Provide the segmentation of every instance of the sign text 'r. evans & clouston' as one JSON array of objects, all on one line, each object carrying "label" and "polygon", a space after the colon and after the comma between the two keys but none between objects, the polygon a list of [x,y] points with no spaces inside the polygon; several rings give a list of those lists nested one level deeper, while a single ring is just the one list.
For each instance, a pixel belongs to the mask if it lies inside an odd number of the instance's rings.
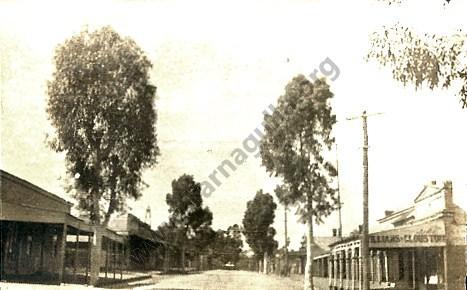
[{"label": "sign text 'r. evans & clouston'", "polygon": [[369,237],[370,243],[439,243],[445,241],[445,235],[440,235],[418,234],[409,234],[407,235],[373,235]]}]

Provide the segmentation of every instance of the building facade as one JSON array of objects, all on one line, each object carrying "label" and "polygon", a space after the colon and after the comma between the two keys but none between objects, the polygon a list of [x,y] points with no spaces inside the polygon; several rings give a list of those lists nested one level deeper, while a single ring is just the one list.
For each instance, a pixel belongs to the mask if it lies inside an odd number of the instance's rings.
[{"label": "building facade", "polygon": [[[451,181],[440,185],[432,183],[425,186],[415,199],[413,205],[403,210],[386,212],[386,216],[378,221],[378,225],[371,230],[369,238],[370,248],[370,289],[453,290],[465,290],[465,212],[459,207],[453,203],[453,193]],[[331,249],[329,253],[315,258],[315,273],[318,283],[318,289],[359,289],[361,281],[361,257],[360,236],[353,236],[330,245]]]},{"label": "building facade", "polygon": [[105,227],[92,225],[84,220],[71,215],[71,203],[29,182],[0,169],[1,186],[0,199],[1,208],[0,215],[1,239],[1,281],[37,282],[50,284],[77,283],[96,285],[122,279],[123,271],[137,269],[154,270],[158,261],[154,250],[158,245],[154,239],[153,232],[148,225],[143,223],[132,215],[126,216],[125,223],[115,222],[123,227],[117,227],[113,230]]},{"label": "building facade", "polygon": [[120,235],[125,237],[127,249],[125,253],[125,263],[128,269],[135,270],[149,270],[160,269],[164,266],[162,264],[163,258],[163,246],[155,231],[151,229],[150,225],[142,221],[132,214],[125,214],[112,219],[109,223],[109,228],[116,232]]}]

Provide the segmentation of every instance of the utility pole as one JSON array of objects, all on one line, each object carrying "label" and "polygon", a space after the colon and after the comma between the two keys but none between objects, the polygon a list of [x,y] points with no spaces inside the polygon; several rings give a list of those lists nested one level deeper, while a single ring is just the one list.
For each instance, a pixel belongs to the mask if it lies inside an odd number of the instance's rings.
[{"label": "utility pole", "polygon": [[356,117],[352,118],[347,118],[347,120],[352,120],[362,118],[363,122],[363,189],[363,225],[361,243],[362,272],[361,290],[370,290],[369,271],[370,273],[369,248],[369,221],[368,198],[369,194],[368,175],[369,170],[368,167],[368,131],[367,120],[368,116],[379,115],[382,113],[379,113],[368,115],[366,111],[364,111],[361,116]]},{"label": "utility pole", "polygon": [[288,208],[287,204],[285,205],[284,206],[284,214],[285,232],[285,249],[284,253],[285,261],[285,276],[289,276],[288,269],[289,269],[288,260],[288,242],[287,223],[287,214]]},{"label": "utility pole", "polygon": [[337,183],[338,203],[338,220],[339,226],[337,236],[340,238],[342,238],[342,217],[341,212],[342,206],[340,194],[340,184],[339,173],[338,150],[337,143],[335,143],[336,149],[336,161],[337,179]]},{"label": "utility pole", "polygon": [[368,142],[367,119],[367,115],[365,110],[362,115],[363,125],[363,136],[364,140],[363,151],[363,229],[361,245],[362,251],[362,290],[370,290],[369,271],[369,227],[368,204]]}]

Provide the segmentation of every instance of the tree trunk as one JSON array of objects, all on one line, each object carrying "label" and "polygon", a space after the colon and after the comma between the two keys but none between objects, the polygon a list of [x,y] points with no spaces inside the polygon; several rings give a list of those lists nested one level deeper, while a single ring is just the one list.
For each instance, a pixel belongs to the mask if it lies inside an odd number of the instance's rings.
[{"label": "tree trunk", "polygon": [[268,259],[267,259],[268,257],[267,252],[264,252],[263,257],[263,272],[264,274],[268,274]]},{"label": "tree trunk", "polygon": [[185,272],[185,247],[183,244],[181,247],[181,268],[182,272]]},{"label": "tree trunk", "polygon": [[164,264],[164,271],[166,274],[169,270],[170,266],[170,257],[169,248],[166,244],[164,254],[165,257],[163,262]]},{"label": "tree trunk", "polygon": [[116,191],[113,189],[111,192],[109,204],[107,211],[104,218],[103,225],[106,228],[110,220],[111,215],[114,213],[116,206]]},{"label": "tree trunk", "polygon": [[90,215],[90,219],[93,225],[100,225],[101,223],[100,216],[99,197],[98,192],[93,191],[91,194],[92,202],[92,206]]},{"label": "tree trunk", "polygon": [[314,290],[313,281],[312,268],[313,264],[312,255],[313,230],[313,219],[311,213],[310,215],[307,219],[306,223],[307,227],[306,238],[306,258],[305,273],[304,290]]}]

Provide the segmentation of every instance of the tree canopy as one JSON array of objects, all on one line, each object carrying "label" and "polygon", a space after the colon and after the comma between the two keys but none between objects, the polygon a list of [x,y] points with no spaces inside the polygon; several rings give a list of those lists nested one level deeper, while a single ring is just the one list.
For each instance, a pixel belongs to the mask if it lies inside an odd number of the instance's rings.
[{"label": "tree canopy", "polygon": [[247,208],[244,214],[243,223],[244,233],[246,241],[257,257],[262,257],[264,254],[271,255],[277,248],[278,243],[274,239],[276,231],[272,226],[275,216],[275,210],[277,206],[271,195],[260,190],[255,195],[254,199],[247,202]]},{"label": "tree canopy", "polygon": [[[446,88],[459,86],[458,95],[463,108],[467,108],[467,49],[466,44],[467,38],[467,34],[460,32],[450,35],[438,35],[426,33],[423,35],[418,35],[409,28],[397,23],[396,25],[388,27],[383,27],[383,29],[372,34],[370,41],[371,47],[368,55],[368,59],[373,59],[385,66],[389,66],[392,70],[393,77],[404,84],[413,83],[416,89],[425,84],[431,89],[438,87]],[[459,85],[454,81],[460,81]]]},{"label": "tree canopy", "polygon": [[296,201],[294,198],[294,197],[290,192],[290,190],[287,184],[280,184],[282,185],[277,185],[275,189],[274,188],[274,192],[280,203],[287,207],[291,205],[294,205]]},{"label": "tree canopy", "polygon": [[55,68],[52,79],[48,83],[48,97],[47,112],[50,120],[55,129],[55,134],[50,144],[55,151],[65,153],[67,173],[72,181],[72,187],[80,209],[89,212],[90,219],[96,224],[100,224],[102,214],[106,225],[112,213],[125,210],[126,200],[130,198],[139,199],[144,183],[141,176],[143,170],[156,164],[156,158],[160,153],[157,145],[155,97],[156,87],[150,83],[150,71],[152,64],[139,46],[130,38],[121,36],[109,26],[90,32],[85,30],[67,40],[56,48],[54,60]]},{"label": "tree canopy", "polygon": [[169,207],[170,221],[173,225],[182,254],[182,268],[184,268],[185,252],[185,248],[188,246],[199,251],[208,246],[215,233],[211,229],[212,220],[213,216],[208,207],[203,207],[201,192],[201,184],[195,181],[193,176],[185,174],[172,181],[172,193],[166,194],[166,201]]},{"label": "tree canopy", "polygon": [[[323,216],[329,215],[336,205],[336,189],[331,186],[337,173],[335,167],[324,158],[324,152],[331,150],[334,139],[331,134],[336,118],[328,101],[334,96],[324,80],[318,80],[312,83],[301,74],[292,80],[286,87],[285,94],[279,98],[276,108],[272,114],[265,114],[264,118],[265,134],[261,141],[261,151],[262,163],[271,174],[284,180],[284,184],[278,191],[281,202],[296,203],[302,206],[300,212],[303,216],[312,215],[316,217],[317,221],[321,221]],[[313,202],[315,206],[311,207],[308,201]]]},{"label": "tree canopy", "polygon": [[241,236],[241,229],[236,223],[235,225],[229,226],[227,230],[219,230],[216,232],[216,236],[212,244],[213,253],[213,257],[217,259],[224,265],[229,262],[236,265],[238,263],[242,249],[243,244]]}]

